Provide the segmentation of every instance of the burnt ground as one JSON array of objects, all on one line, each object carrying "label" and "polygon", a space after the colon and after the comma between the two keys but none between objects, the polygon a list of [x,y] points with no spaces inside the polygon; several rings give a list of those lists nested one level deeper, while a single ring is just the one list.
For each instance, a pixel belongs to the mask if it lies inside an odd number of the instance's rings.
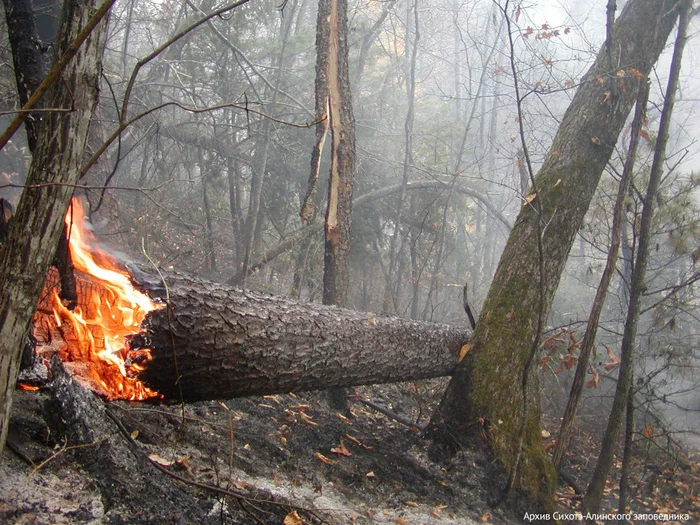
[{"label": "burnt ground", "polygon": [[[509,524],[522,522],[522,512],[488,506],[502,482],[488,457],[468,450],[436,460],[418,431],[384,416],[355,399],[351,399],[349,417],[330,410],[319,393],[292,394],[172,406],[122,402],[106,403],[65,377],[49,391],[16,392],[10,440],[14,452],[6,449],[0,468],[0,523],[25,524],[151,524],[190,523],[299,525],[303,523],[354,524]],[[446,383],[434,381],[412,384],[363,387],[352,391],[359,396],[390,408],[407,419],[425,421]],[[698,518],[697,494],[683,492],[678,477],[667,480],[661,475],[656,487],[655,502],[662,501],[659,486],[677,489],[679,493],[664,492],[674,513],[685,507]],[[559,505],[563,510],[574,504],[573,490],[560,486]],[[584,468],[577,475],[587,476]]]}]

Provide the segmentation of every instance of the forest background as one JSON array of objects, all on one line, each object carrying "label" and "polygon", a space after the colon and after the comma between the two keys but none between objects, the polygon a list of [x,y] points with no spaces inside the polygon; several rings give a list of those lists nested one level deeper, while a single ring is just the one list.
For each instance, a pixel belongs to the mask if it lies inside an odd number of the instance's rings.
[{"label": "forest background", "polygon": [[[514,44],[510,47],[502,5],[488,1],[423,3],[390,1],[348,4],[350,74],[357,147],[347,306],[360,310],[465,325],[462,290],[467,282],[471,306],[479,312],[515,217],[531,195],[522,134],[534,169],[542,164],[565,110],[606,36],[606,1],[523,3],[507,12]],[[131,260],[144,250],[161,266],[183,269],[206,278],[309,301],[322,299],[324,248],[322,233],[301,236],[300,212],[307,189],[316,118],[314,106],[316,3],[311,1],[251,2],[217,18],[147,61],[143,59],[214,4],[118,2],[112,11],[103,66],[101,101],[88,138],[93,152],[110,140],[110,147],[78,184],[98,236]],[[636,395],[643,428],[659,429],[669,442],[697,442],[698,320],[695,311],[698,249],[697,144],[697,53],[691,37],[686,56],[661,186],[639,329]],[[549,316],[539,364],[549,388],[545,401],[560,405],[568,389],[566,373],[572,366],[608,252],[613,205],[629,139],[625,130],[602,179],[571,254]],[[589,394],[585,401],[593,412],[613,390],[641,212],[641,202],[653,155],[670,58],[667,52],[653,70],[649,110],[622,228],[622,256],[601,319],[596,358],[588,372]],[[8,201],[16,204],[31,155],[19,133],[0,153],[0,192]],[[17,106],[9,45],[2,42],[2,107],[10,112]],[[127,94],[132,116],[144,114],[116,136]],[[46,4],[43,29],[56,30],[56,7]],[[322,211],[327,190],[321,177],[315,205]],[[521,95],[516,97],[511,58],[514,64]],[[321,158],[321,173],[328,172],[328,155]],[[252,276],[240,271],[255,266]]]}]

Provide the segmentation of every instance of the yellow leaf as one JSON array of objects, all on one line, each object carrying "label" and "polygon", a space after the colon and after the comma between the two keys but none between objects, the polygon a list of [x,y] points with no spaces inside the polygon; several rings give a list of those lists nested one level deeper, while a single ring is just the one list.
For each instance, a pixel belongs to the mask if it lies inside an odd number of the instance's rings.
[{"label": "yellow leaf", "polygon": [[461,347],[458,357],[458,362],[461,362],[463,359],[467,354],[471,348],[471,344],[467,343]]},{"label": "yellow leaf", "polygon": [[175,462],[176,466],[181,468],[182,469],[187,470],[189,467],[189,460],[190,456],[188,455],[184,455],[183,457],[179,459]]},{"label": "yellow leaf", "polygon": [[600,139],[599,138],[594,136],[595,137],[591,137],[591,141],[595,144],[600,145],[601,143]]},{"label": "yellow leaf", "polygon": [[365,473],[365,477],[369,479],[376,477],[375,473],[372,471]]},{"label": "yellow leaf", "polygon": [[410,507],[417,508],[419,507],[419,504],[415,502],[411,501],[405,501],[404,504]]},{"label": "yellow leaf", "polygon": [[302,525],[305,523],[301,517],[300,517],[296,511],[293,511],[286,515],[283,521],[283,525]]},{"label": "yellow leaf", "polygon": [[553,187],[557,187],[561,182],[561,178],[559,178],[555,183]]},{"label": "yellow leaf", "polygon": [[139,435],[139,431],[138,430],[134,430],[130,435],[131,438],[135,440],[138,436]]},{"label": "yellow leaf", "polygon": [[370,317],[369,320],[370,327],[371,326],[376,326],[376,319],[374,317]]},{"label": "yellow leaf", "polygon": [[525,203],[531,203],[536,197],[536,193],[533,193],[529,195],[524,199],[525,201]]}]

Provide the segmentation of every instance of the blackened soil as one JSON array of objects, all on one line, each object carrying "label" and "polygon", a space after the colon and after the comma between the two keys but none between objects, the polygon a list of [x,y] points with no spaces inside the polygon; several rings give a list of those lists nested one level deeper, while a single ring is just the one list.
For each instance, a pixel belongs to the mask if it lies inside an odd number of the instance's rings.
[{"label": "blackened soil", "polygon": [[[71,430],[54,428],[55,413],[48,419],[46,410],[57,411],[48,393],[17,392],[13,420],[13,448],[35,463],[33,467],[8,450],[0,467],[0,490],[5,500],[0,504],[0,523],[214,523],[298,525],[302,523],[361,524],[485,524],[503,525],[521,522],[522,516],[504,507],[489,506],[502,480],[495,475],[491,462],[482,454],[467,450],[448,455],[431,453],[417,428],[401,424],[364,405],[358,398],[369,399],[420,425],[425,422],[444,385],[437,381],[418,384],[384,385],[351,390],[349,414],[332,412],[320,393],[273,396],[171,406],[118,402],[106,404],[107,425],[95,435],[93,445],[72,449]],[[133,487],[113,470],[135,469]],[[133,456],[137,461],[105,461],[104,454]]]}]

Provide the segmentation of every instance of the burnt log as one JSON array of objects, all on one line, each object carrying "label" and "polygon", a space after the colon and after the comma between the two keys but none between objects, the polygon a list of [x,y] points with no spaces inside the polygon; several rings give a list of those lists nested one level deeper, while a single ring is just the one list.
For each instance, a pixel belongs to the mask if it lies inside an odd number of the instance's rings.
[{"label": "burnt log", "polygon": [[317,304],[300,303],[269,295],[246,291],[180,274],[166,275],[167,287],[148,276],[132,271],[139,287],[153,298],[161,298],[168,306],[148,314],[142,324],[144,332],[131,338],[129,345],[133,353],[149,347],[153,357],[137,377],[149,387],[160,392],[168,399],[189,401],[281,393],[423,379],[450,375],[470,334],[467,328],[381,316]]}]

